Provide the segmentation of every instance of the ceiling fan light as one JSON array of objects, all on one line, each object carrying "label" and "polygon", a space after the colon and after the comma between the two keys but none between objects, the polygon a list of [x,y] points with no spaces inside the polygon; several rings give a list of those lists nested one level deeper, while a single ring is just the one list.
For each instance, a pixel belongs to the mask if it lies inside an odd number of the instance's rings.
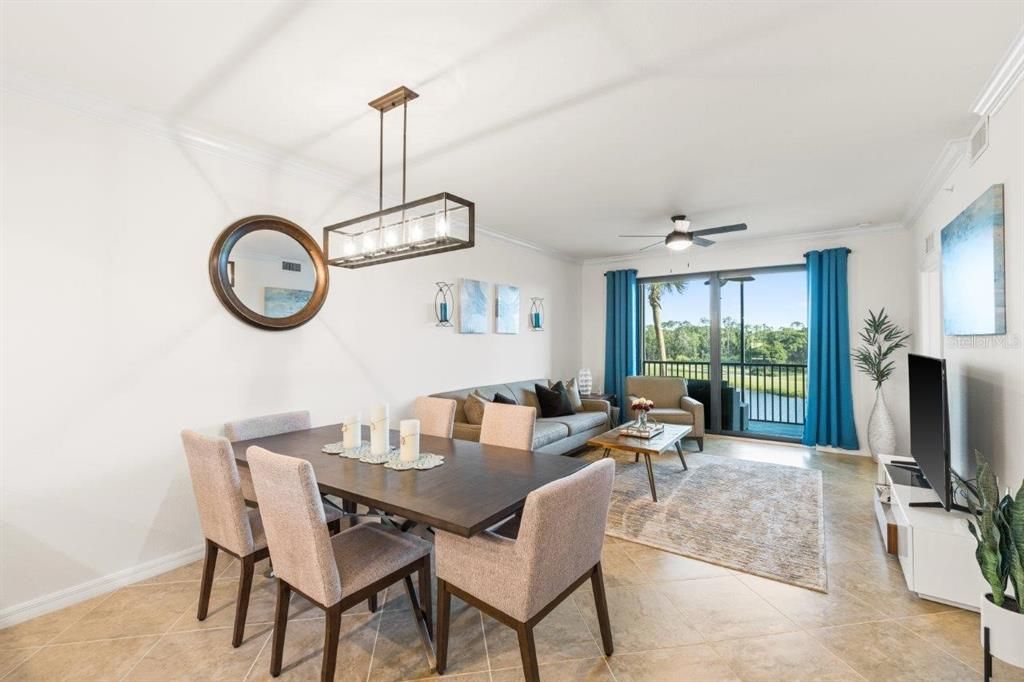
[{"label": "ceiling fan light", "polygon": [[666,237],[665,240],[666,247],[674,251],[682,251],[688,249],[692,244],[692,239],[688,234],[680,232],[673,232]]}]

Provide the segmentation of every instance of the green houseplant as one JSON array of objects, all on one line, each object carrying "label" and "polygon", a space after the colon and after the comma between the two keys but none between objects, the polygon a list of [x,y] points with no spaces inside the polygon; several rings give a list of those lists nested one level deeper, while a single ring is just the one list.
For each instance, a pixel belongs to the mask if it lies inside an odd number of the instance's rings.
[{"label": "green houseplant", "polygon": [[891,376],[895,368],[894,354],[897,350],[905,348],[911,335],[890,319],[883,307],[878,314],[869,310],[869,316],[865,321],[859,335],[863,343],[854,350],[853,357],[857,368],[874,382],[876,395],[868,426],[868,437],[869,447],[876,460],[880,454],[894,455],[896,445],[895,438],[895,427],[884,399],[883,385]]},{"label": "green houseplant", "polygon": [[[997,478],[990,464],[976,451],[977,469],[976,480],[968,481],[955,474],[958,490],[965,500],[972,516],[967,522],[970,530],[977,542],[975,556],[982,574],[992,591],[981,597],[982,643],[986,645],[985,631],[988,631],[987,652],[1011,664],[1024,667],[1024,480],[1014,498],[1008,490],[1000,497]],[[1013,596],[1008,595],[1008,587],[1012,587]],[[990,671],[990,663],[986,660],[986,671]]]}]

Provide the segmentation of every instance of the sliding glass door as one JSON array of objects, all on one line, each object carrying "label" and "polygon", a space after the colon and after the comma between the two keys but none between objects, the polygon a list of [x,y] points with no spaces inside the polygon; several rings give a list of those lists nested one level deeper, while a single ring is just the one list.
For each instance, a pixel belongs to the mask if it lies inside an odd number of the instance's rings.
[{"label": "sliding glass door", "polygon": [[801,265],[733,271],[720,271],[693,276],[647,279],[640,281],[640,293],[643,298],[641,328],[643,332],[641,367],[645,375],[686,378],[690,395],[704,403],[707,431],[773,439],[798,440],[801,435],[805,409],[807,342],[807,297],[805,268]]}]

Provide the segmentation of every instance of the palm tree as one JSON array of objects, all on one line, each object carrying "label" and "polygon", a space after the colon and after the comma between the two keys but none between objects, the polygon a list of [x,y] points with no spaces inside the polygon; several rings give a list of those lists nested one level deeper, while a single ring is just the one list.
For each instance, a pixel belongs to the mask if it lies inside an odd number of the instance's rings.
[{"label": "palm tree", "polygon": [[686,282],[679,280],[674,280],[663,282],[648,283],[648,300],[652,313],[652,319],[660,360],[665,361],[667,357],[664,333],[661,322],[662,294],[665,289],[673,293],[682,294],[686,288]]}]

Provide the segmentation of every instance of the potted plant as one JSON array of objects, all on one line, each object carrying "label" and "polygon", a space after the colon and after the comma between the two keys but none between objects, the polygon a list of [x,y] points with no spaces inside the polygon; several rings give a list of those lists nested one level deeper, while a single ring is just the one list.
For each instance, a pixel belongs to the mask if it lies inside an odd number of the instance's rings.
[{"label": "potted plant", "polygon": [[648,399],[641,397],[634,399],[631,403],[631,408],[637,416],[636,422],[639,428],[646,428],[648,412],[654,408],[654,402]]},{"label": "potted plant", "polygon": [[[991,588],[991,592],[982,595],[980,602],[981,614],[981,638],[985,653],[985,680],[991,676],[991,655],[1015,666],[1024,667],[1024,481],[1014,498],[1007,492],[1000,498],[997,478],[990,466],[976,451],[977,477],[975,481],[967,481],[957,476],[958,486],[974,518],[967,523],[978,544],[975,555],[983,576]],[[1008,586],[1012,586],[1013,596],[1008,593]]]},{"label": "potted plant", "polygon": [[891,356],[898,350],[904,348],[912,335],[890,320],[884,308],[877,314],[869,310],[869,314],[860,333],[863,344],[854,351],[853,355],[857,368],[875,383],[875,400],[868,426],[868,444],[876,461],[880,454],[895,455],[895,427],[884,398],[883,385],[890,377],[896,365]]}]

